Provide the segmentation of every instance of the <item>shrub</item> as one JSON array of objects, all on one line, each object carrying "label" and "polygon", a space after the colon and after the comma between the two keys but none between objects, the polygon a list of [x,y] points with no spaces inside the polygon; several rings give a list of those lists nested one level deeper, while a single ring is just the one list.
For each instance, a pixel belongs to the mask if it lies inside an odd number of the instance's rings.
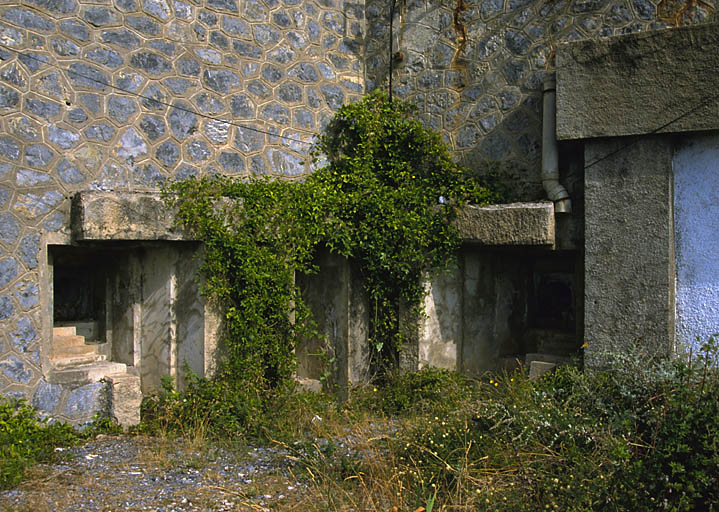
[{"label": "shrub", "polygon": [[73,445],[81,436],[71,426],[61,423],[48,424],[45,420],[39,419],[36,410],[28,405],[22,400],[12,400],[0,397],[0,488],[5,489],[18,484],[23,477],[25,469],[34,463],[49,461],[56,457],[55,447]]},{"label": "shrub", "polygon": [[574,367],[563,367],[537,381],[530,381],[520,373],[491,379],[481,390],[478,399],[464,404],[451,414],[426,412],[387,444],[403,489],[412,490],[417,504],[436,491],[438,503],[490,511],[576,510],[668,510],[672,511],[715,510],[719,500],[719,376],[715,364],[718,347],[712,341],[697,361],[646,359],[639,353],[618,353],[603,372],[584,373]]}]

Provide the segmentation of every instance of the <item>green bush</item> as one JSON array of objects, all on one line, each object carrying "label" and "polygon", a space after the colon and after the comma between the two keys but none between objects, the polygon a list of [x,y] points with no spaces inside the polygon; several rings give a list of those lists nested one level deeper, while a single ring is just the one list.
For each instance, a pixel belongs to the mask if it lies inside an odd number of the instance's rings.
[{"label": "green bush", "polygon": [[22,479],[26,468],[36,463],[50,461],[56,457],[55,447],[66,446],[76,443],[81,437],[71,426],[61,423],[48,424],[45,420],[39,419],[36,410],[28,405],[22,400],[11,400],[0,396],[0,490],[17,485]]},{"label": "green bush", "polygon": [[476,385],[470,379],[456,372],[432,367],[426,367],[419,371],[413,372],[403,372],[395,371],[389,374],[385,380],[375,386],[365,386],[354,390],[348,407],[390,415],[401,414],[417,414],[427,410],[436,411],[440,408],[450,411],[456,408],[462,403],[476,395]]},{"label": "green bush", "polygon": [[476,399],[448,414],[425,414],[388,444],[407,489],[413,489],[419,502],[437,489],[439,502],[470,505],[476,510],[499,511],[574,510],[668,510],[673,511],[716,510],[719,499],[719,377],[716,366],[717,346],[711,341],[697,361],[651,359],[633,352],[617,353],[603,372],[585,373],[574,367],[563,367],[535,382],[520,374],[491,379]]}]

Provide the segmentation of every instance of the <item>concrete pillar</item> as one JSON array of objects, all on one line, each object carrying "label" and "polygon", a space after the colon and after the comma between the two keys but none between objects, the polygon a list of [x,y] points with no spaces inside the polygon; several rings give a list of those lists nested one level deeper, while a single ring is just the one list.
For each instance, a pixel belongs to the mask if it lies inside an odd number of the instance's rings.
[{"label": "concrete pillar", "polygon": [[608,351],[634,344],[651,353],[669,354],[674,344],[674,254],[672,188],[672,142],[668,136],[648,136],[640,139],[618,138],[587,141],[585,148],[585,253],[584,328],[586,344],[585,363],[589,367],[602,365],[602,357]]}]

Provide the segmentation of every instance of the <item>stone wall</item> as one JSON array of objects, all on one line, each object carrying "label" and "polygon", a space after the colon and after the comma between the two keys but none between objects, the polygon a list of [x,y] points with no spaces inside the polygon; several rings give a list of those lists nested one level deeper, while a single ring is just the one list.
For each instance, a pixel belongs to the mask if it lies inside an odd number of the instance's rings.
[{"label": "stone wall", "polygon": [[[48,364],[41,348],[50,332],[52,313],[45,252],[47,244],[72,244],[70,197],[79,191],[153,191],[169,180],[222,173],[238,176],[254,173],[296,180],[311,170],[307,153],[312,136],[324,126],[341,105],[387,83],[389,1],[307,0],[27,0],[2,2],[0,13],[0,388],[5,394],[32,397]],[[541,83],[558,42],[710,20],[715,16],[706,2],[654,2],[650,0],[485,0],[397,1],[395,95],[416,102],[427,125],[440,130],[462,160],[478,170],[484,161],[501,162],[505,175],[518,177],[514,188],[519,199],[543,198],[539,180]]]},{"label": "stone wall", "polygon": [[43,339],[50,336],[51,316],[43,260],[46,243],[71,243],[70,197],[79,190],[128,191],[155,190],[169,180],[220,173],[240,176],[251,173],[294,179],[309,172],[308,142],[342,104],[358,98],[364,90],[363,48],[364,16],[362,3],[332,0],[114,0],[100,3],[80,0],[24,0],[0,5],[0,323],[0,390],[7,395],[32,397],[43,376]]},{"label": "stone wall", "polygon": [[[395,95],[415,102],[427,125],[441,131],[464,163],[480,171],[488,164],[506,176],[519,200],[533,200],[544,197],[539,176],[541,153],[541,90],[545,72],[553,70],[555,49],[560,42],[599,38],[683,24],[701,23],[717,18],[709,3],[631,0],[397,0],[394,24],[394,52],[398,52],[394,63],[393,88]],[[367,0],[367,89],[387,86],[389,72],[389,0]]]}]

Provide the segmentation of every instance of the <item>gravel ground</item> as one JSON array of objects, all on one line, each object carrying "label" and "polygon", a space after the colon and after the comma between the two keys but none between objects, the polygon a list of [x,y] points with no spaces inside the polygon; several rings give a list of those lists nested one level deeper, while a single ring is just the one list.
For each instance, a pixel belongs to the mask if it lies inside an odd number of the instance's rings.
[{"label": "gravel ground", "polygon": [[31,468],[29,478],[16,489],[0,492],[0,510],[36,512],[55,511],[225,511],[302,510],[302,504],[309,496],[308,486],[294,476],[292,458],[283,448],[261,447],[232,450],[216,448],[195,449],[187,442],[176,442],[144,437],[101,436],[83,446],[67,449],[69,456],[65,462]]}]

